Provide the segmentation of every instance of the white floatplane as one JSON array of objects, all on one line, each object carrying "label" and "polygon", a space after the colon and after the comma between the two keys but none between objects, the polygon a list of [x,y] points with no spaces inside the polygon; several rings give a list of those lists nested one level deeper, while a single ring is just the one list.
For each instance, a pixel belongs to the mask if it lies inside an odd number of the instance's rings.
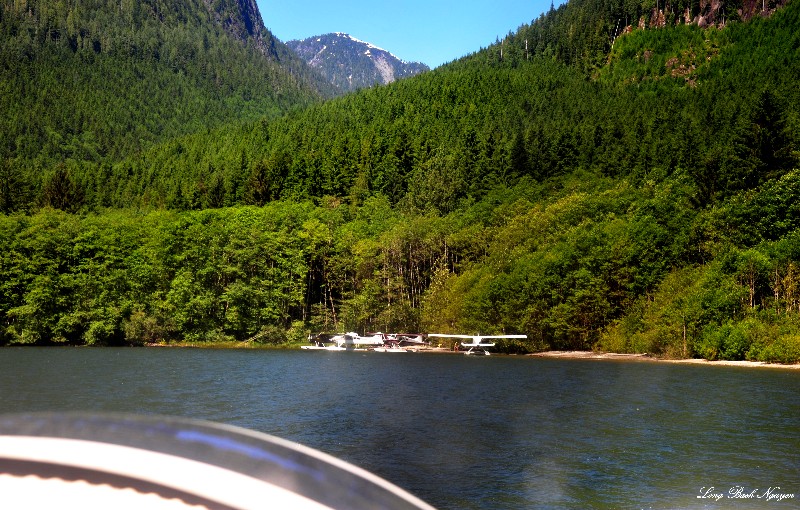
[{"label": "white floatplane", "polygon": [[489,339],[518,338],[527,338],[527,335],[471,335],[449,334],[429,334],[428,337],[455,338],[470,340],[469,342],[460,342],[460,347],[467,349],[465,353],[467,355],[479,354],[482,355],[490,355],[489,351],[486,348],[495,346],[495,342],[484,342],[484,340]]},{"label": "white floatplane", "polygon": [[377,333],[371,336],[362,337],[357,333],[353,332],[349,332],[344,334],[328,335],[318,335],[315,339],[309,338],[313,343],[310,345],[301,346],[302,349],[311,350],[332,350],[336,351],[353,350],[363,350],[368,346],[384,346],[384,341],[382,333]]}]

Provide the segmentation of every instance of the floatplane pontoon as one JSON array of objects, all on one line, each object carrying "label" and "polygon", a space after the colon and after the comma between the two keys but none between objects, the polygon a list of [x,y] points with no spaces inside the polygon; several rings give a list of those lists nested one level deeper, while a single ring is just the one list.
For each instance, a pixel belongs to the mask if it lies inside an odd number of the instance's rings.
[{"label": "floatplane pontoon", "polygon": [[486,348],[495,346],[495,342],[484,342],[485,339],[523,338],[527,338],[525,334],[517,335],[471,335],[449,334],[429,334],[428,337],[451,338],[470,340],[470,342],[460,342],[460,348],[466,348],[465,355],[471,355],[475,354],[482,355],[491,355]]}]

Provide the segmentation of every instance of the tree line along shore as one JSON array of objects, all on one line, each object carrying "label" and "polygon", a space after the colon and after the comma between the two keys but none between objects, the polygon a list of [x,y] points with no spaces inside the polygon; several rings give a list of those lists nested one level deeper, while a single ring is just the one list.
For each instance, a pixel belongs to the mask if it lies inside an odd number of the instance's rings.
[{"label": "tree line along shore", "polygon": [[[650,353],[660,357],[744,360],[790,363],[799,359],[796,253],[800,245],[794,235],[746,249],[729,246],[714,260],[670,270],[668,254],[698,242],[680,228],[681,180],[643,188],[588,177],[568,183],[544,205],[534,205],[526,198],[533,186],[509,188],[493,197],[508,214],[496,214],[487,222],[479,202],[464,214],[402,214],[383,197],[368,198],[360,208],[338,203],[287,202],[199,211],[109,211],[102,214],[75,215],[49,209],[30,215],[0,215],[0,311],[5,321],[0,339],[4,345],[133,345],[190,342],[247,342],[268,345],[304,342],[310,332],[346,330],[525,333],[529,338],[498,341],[497,352],[521,354],[551,350],[596,350],[625,353]],[[800,178],[790,174],[780,182],[784,190],[800,189]],[[694,220],[714,232],[717,212]],[[759,204],[759,195],[750,195],[748,205]],[[656,239],[663,245],[659,251],[649,251]],[[623,262],[632,256],[640,259],[635,266]],[[637,284],[650,289],[640,294]]]}]

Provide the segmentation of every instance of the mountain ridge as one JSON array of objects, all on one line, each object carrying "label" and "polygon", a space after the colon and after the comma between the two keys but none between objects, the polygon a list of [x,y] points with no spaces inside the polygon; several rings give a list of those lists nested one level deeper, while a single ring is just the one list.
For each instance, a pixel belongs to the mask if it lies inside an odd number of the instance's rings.
[{"label": "mountain ridge", "polygon": [[388,84],[397,80],[413,76],[430,70],[428,66],[419,62],[405,61],[387,50],[343,32],[334,32],[296,40],[288,41],[286,44],[311,66],[317,69],[333,84],[346,92],[368,87],[378,84]]}]

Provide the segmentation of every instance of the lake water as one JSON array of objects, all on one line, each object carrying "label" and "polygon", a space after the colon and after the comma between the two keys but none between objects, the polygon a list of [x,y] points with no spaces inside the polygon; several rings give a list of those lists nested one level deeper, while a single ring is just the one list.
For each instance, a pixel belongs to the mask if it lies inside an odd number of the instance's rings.
[{"label": "lake water", "polygon": [[[38,411],[109,411],[173,415],[221,422],[261,431],[310,446],[372,471],[441,509],[600,508],[800,508],[800,371],[611,361],[548,359],[520,357],[249,350],[0,348],[0,413]],[[777,502],[776,494],[795,494]]]}]

